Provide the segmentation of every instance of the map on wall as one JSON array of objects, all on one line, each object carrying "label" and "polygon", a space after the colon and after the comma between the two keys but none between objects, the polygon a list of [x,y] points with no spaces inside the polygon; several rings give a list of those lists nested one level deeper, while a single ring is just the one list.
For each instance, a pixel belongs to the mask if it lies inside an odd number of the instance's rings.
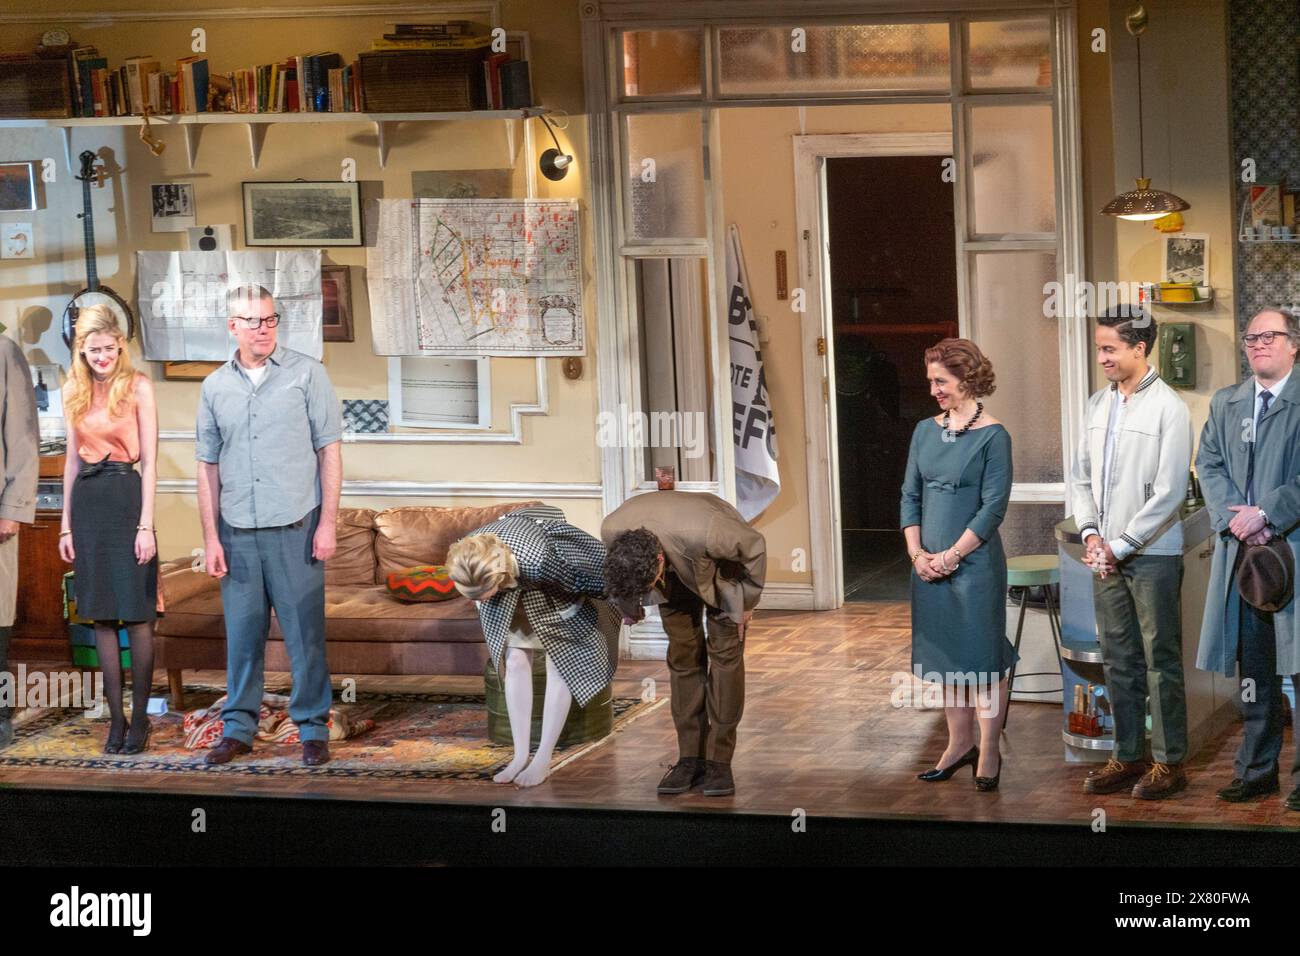
[{"label": "map on wall", "polygon": [[476,199],[381,200],[376,243],[368,252],[368,283],[374,353],[381,355],[506,356],[580,355],[585,353],[578,201],[574,200]]},{"label": "map on wall", "polygon": [[284,251],[137,252],[138,306],[144,358],[153,361],[228,361],[237,346],[227,326],[226,292],[240,284],[261,285],[273,294],[279,319],[278,343],[319,360],[323,357],[321,268],[319,250]]}]

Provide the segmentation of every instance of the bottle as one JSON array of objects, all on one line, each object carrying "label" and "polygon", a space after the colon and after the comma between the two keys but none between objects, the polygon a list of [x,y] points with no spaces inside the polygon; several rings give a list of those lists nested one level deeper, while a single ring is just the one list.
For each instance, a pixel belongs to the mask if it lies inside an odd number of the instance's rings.
[{"label": "bottle", "polygon": [[1201,507],[1203,503],[1201,496],[1199,483],[1193,470],[1189,470],[1189,477],[1187,487],[1186,498],[1183,506],[1189,510]]}]

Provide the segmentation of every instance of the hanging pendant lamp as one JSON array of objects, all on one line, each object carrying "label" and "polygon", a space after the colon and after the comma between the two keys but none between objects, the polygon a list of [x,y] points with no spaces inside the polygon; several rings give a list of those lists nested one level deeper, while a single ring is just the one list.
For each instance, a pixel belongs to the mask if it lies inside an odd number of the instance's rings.
[{"label": "hanging pendant lamp", "polygon": [[1144,157],[1144,137],[1142,107],[1142,84],[1140,36],[1147,26],[1147,13],[1140,3],[1125,19],[1127,31],[1134,36],[1137,49],[1139,152],[1140,175],[1136,181],[1136,189],[1119,194],[1102,209],[1100,213],[1123,219],[1138,221],[1159,219],[1169,214],[1190,208],[1190,204],[1175,194],[1150,188],[1150,178],[1145,176]]}]

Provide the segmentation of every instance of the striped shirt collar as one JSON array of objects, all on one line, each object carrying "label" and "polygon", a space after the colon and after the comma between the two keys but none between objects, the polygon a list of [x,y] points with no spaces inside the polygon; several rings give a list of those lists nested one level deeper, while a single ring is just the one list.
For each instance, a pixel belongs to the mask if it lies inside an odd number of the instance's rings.
[{"label": "striped shirt collar", "polygon": [[[1133,393],[1135,395],[1141,392],[1152,384],[1158,376],[1157,370],[1153,366],[1148,368],[1147,372]],[[1112,392],[1118,392],[1118,383],[1112,381],[1109,386]]]}]

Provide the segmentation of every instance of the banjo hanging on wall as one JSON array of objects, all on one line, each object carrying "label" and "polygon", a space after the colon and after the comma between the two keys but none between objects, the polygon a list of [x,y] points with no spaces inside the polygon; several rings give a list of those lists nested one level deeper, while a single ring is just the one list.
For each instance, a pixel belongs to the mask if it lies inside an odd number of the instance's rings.
[{"label": "banjo hanging on wall", "polygon": [[91,190],[91,182],[98,178],[95,168],[95,154],[87,149],[80,154],[81,171],[78,177],[82,184],[83,198],[83,224],[87,278],[87,285],[73,297],[65,309],[62,322],[62,337],[71,349],[75,336],[75,324],[81,309],[94,305],[106,305],[116,314],[119,325],[128,340],[134,336],[135,322],[133,312],[124,299],[109,287],[100,283],[97,274]]}]

